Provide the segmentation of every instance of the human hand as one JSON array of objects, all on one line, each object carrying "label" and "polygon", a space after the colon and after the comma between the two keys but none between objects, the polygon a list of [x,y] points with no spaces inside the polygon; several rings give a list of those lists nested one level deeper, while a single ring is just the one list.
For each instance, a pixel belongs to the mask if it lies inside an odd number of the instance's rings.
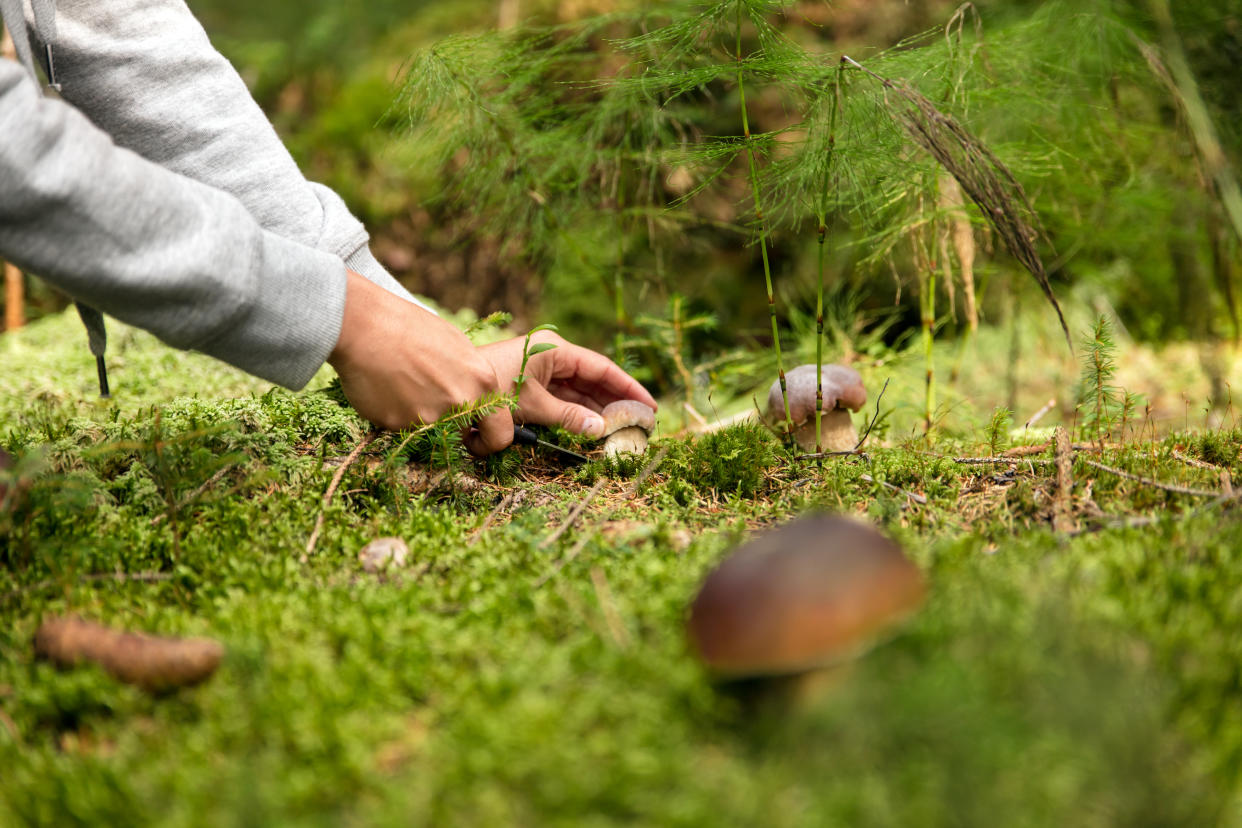
[{"label": "human hand", "polygon": [[[656,408],[656,401],[641,385],[606,356],[568,342],[550,331],[540,331],[531,336],[531,345],[547,343],[557,347],[531,356],[526,366],[526,379],[522,387],[515,416],[518,421],[543,425],[558,425],[575,432],[602,438],[604,425],[598,414],[606,404],[622,399],[632,399]],[[499,380],[501,391],[511,393],[514,389],[514,381],[521,370],[524,338],[519,337],[479,348]]]},{"label": "human hand", "polygon": [[[488,394],[495,394],[501,385],[491,364],[466,336],[448,322],[349,271],[345,311],[339,340],[328,360],[339,374],[345,395],[356,411],[379,428],[398,430],[413,425],[433,422],[454,406],[471,403]],[[503,408],[476,422],[465,438],[467,448],[474,454],[489,454],[507,447],[513,440],[513,422],[511,412]]]}]

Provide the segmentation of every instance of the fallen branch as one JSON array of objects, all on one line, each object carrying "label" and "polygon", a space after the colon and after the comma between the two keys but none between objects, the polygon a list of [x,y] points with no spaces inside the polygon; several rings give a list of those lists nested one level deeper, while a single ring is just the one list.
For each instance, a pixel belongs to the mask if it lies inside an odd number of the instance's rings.
[{"label": "fallen branch", "polygon": [[1012,466],[1024,464],[1037,464],[1046,465],[1056,462],[1045,458],[1033,458],[1016,456],[970,457],[955,457],[951,458],[939,455],[933,455],[949,460],[955,463],[966,465],[1008,465]]},{"label": "fallen branch", "polygon": [[1192,496],[1217,498],[1220,492],[1191,488],[1162,482],[1154,479],[1141,476],[1088,459],[1084,458],[1083,462],[1088,465],[1099,470],[1151,487],[1165,491]]},{"label": "fallen branch", "polygon": [[1029,429],[1056,406],[1057,402],[1055,398],[1050,399],[1025,422],[1024,427]]},{"label": "fallen branch", "polygon": [[1056,479],[1056,489],[1053,507],[1053,530],[1060,533],[1068,533],[1074,530],[1071,499],[1073,486],[1072,468],[1073,462],[1073,450],[1067,430],[1062,426],[1057,426],[1054,432]]},{"label": "fallen branch", "polygon": [[[1158,513],[1154,515],[1124,517],[1076,530],[1068,534],[1075,536],[1110,529],[1142,528],[1156,524],[1165,519],[1173,519],[1168,513]],[[1237,495],[1219,495],[1209,502],[1201,505],[1182,516],[1182,520],[1192,519],[1207,513],[1211,510],[1237,501]]]},{"label": "fallen branch", "polygon": [[1175,449],[1172,452],[1172,457],[1192,467],[1219,472],[1223,467],[1218,465],[1206,462],[1186,455]]},{"label": "fallen branch", "polygon": [[337,469],[323,497],[319,513],[303,554],[300,559],[300,563],[306,563],[313,552],[324,523],[327,509],[347,470],[366,447],[372,443],[381,433],[377,430],[370,430],[358,443]]}]

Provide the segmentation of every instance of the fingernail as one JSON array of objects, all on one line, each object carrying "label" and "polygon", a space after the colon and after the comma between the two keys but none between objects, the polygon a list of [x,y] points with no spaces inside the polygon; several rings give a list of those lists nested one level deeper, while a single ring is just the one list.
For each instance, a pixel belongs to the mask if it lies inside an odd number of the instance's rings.
[{"label": "fingernail", "polygon": [[604,421],[598,416],[592,414],[586,416],[583,421],[582,428],[583,433],[595,436],[602,436],[604,428]]}]

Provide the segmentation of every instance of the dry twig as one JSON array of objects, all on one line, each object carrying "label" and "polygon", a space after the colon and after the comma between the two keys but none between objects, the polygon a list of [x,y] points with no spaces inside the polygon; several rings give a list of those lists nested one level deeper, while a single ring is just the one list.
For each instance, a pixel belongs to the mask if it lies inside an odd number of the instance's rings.
[{"label": "dry twig", "polygon": [[1173,458],[1193,467],[1206,470],[1210,470],[1215,472],[1219,471],[1224,467],[1195,458],[1189,456],[1175,449],[1171,453]]},{"label": "dry twig", "polygon": [[1024,427],[1028,429],[1034,425],[1048,413],[1056,407],[1058,401],[1052,397],[1025,422]]},{"label": "dry twig", "polygon": [[882,486],[895,492],[903,495],[912,501],[922,505],[927,504],[927,498],[922,495],[908,491],[884,481],[876,481],[871,475],[864,473],[859,478],[870,483],[878,483]]},{"label": "dry twig", "polygon": [[1072,470],[1073,456],[1071,443],[1067,430],[1062,426],[1058,426],[1054,432],[1056,476],[1056,492],[1053,507],[1053,527],[1056,532],[1068,533],[1074,530],[1071,499],[1073,484]]},{"label": "dry twig", "polygon": [[473,545],[481,537],[482,533],[490,527],[498,516],[506,509],[510,507],[514,501],[515,497],[515,493],[511,491],[504,495],[494,508],[490,511],[481,525],[472,534],[468,541],[468,545]]},{"label": "dry twig", "polygon": [[1088,465],[1099,470],[1154,488],[1173,493],[1202,497],[1214,498],[1220,496],[1220,492],[1192,488],[1163,482],[1135,474],[1088,459],[1084,458],[1083,462]]},{"label": "dry twig", "polygon": [[540,543],[539,548],[543,549],[548,547],[559,539],[573,524],[608,481],[608,477],[601,477],[577,505],[573,507],[568,515],[555,531]]},{"label": "dry twig", "polygon": [[596,595],[598,601],[610,634],[617,646],[623,650],[628,649],[631,642],[630,635],[623,622],[615,604],[610,587],[605,574],[599,567],[593,566],[590,571],[590,575]]},{"label": "dry twig", "polygon": [[382,433],[377,430],[370,430],[358,443],[337,469],[322,499],[321,508],[303,554],[300,559],[300,563],[305,563],[313,552],[323,526],[327,509],[347,470],[367,446],[368,446]]},{"label": "dry twig", "polygon": [[[534,588],[538,589],[554,577],[568,564],[578,557],[593,534],[592,532],[586,532],[562,559],[555,564],[551,570],[535,582]],[[665,445],[660,451],[637,476],[631,486],[628,499],[635,497],[643,484],[665,458],[669,451],[669,446]],[[608,509],[600,519],[601,524],[609,519],[615,509]],[[547,545],[546,541],[540,548]],[[588,500],[592,495],[588,493]]]}]

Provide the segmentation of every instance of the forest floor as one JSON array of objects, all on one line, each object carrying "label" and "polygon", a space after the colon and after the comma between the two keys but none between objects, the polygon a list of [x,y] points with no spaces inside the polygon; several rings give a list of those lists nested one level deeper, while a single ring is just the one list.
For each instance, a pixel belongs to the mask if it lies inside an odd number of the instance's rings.
[{"label": "forest floor", "polygon": [[[94,372],[75,318],[62,314],[0,339],[0,444],[17,458],[0,524],[0,824],[498,824],[1195,825],[1242,824],[1242,521],[1233,481],[1242,481],[1241,431],[1232,424],[1079,445],[1059,457],[1036,432],[1012,456],[963,438],[874,439],[857,455],[803,462],[757,426],[658,440],[643,458],[566,469],[545,452],[514,448],[489,463],[453,460],[452,447],[382,435],[350,458],[367,433],[355,415],[322,389],[290,394],[116,325],[111,353],[115,399],[92,401]],[[929,580],[928,602],[893,638],[846,669],[823,696],[804,704],[754,706],[720,691],[687,649],[686,610],[705,574],[747,535],[811,511],[843,512],[869,521],[900,542]],[[219,671],[204,685],[158,696],[118,683],[96,668],[63,671],[35,658],[31,637],[43,618],[73,613],[124,629],[214,637],[227,651]],[[412,553],[404,568],[370,575],[356,558],[362,545],[384,535],[404,538]]]}]

